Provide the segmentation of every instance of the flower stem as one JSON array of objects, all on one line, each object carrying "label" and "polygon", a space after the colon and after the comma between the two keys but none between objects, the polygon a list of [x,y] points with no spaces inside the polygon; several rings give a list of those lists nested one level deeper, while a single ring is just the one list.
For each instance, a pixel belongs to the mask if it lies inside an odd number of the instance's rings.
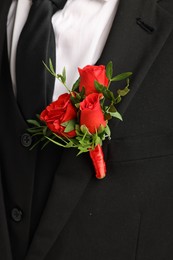
[{"label": "flower stem", "polygon": [[102,149],[100,145],[97,145],[94,149],[89,151],[90,155],[91,158],[95,169],[96,174],[96,178],[101,179],[103,179],[106,175],[106,165],[104,159],[104,157]]}]

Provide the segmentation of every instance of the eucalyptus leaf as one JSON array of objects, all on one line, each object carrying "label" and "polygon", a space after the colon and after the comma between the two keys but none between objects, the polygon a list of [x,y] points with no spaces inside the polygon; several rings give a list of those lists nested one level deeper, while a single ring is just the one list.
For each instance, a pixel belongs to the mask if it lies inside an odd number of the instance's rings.
[{"label": "eucalyptus leaf", "polygon": [[66,144],[66,148],[72,148],[73,147],[73,143],[71,142],[70,142]]},{"label": "eucalyptus leaf", "polygon": [[111,60],[107,65],[106,68],[106,75],[109,80],[111,80],[113,73],[113,64]]},{"label": "eucalyptus leaf", "polygon": [[107,123],[107,125],[105,129],[105,133],[110,137],[111,136],[111,132],[109,127]]},{"label": "eucalyptus leaf", "polygon": [[109,89],[105,89],[104,94],[103,92],[104,97],[110,100],[114,103],[115,103],[115,98],[113,92],[112,93]]},{"label": "eucalyptus leaf", "polygon": [[110,112],[110,114],[111,116],[116,118],[122,121],[123,121],[121,114],[117,111],[115,112]]},{"label": "eucalyptus leaf", "polygon": [[75,138],[79,141],[83,139],[83,137],[82,136],[78,136]]},{"label": "eucalyptus leaf", "polygon": [[43,150],[45,147],[46,145],[47,147],[48,143],[50,143],[50,140],[47,140],[47,142],[45,142],[41,149]]},{"label": "eucalyptus leaf", "polygon": [[122,99],[120,95],[118,95],[115,100],[114,104],[116,104],[120,103]]},{"label": "eucalyptus leaf", "polygon": [[79,77],[73,85],[72,90],[73,91],[75,91],[79,86],[80,79]]},{"label": "eucalyptus leaf", "polygon": [[72,143],[76,146],[80,145],[79,144],[78,140],[75,139],[77,138],[73,138],[71,139],[70,139]]},{"label": "eucalyptus leaf", "polygon": [[45,136],[47,132],[47,127],[43,127],[43,135]]},{"label": "eucalyptus leaf", "polygon": [[130,77],[132,74],[132,72],[126,72],[121,74],[120,74],[112,78],[111,81],[112,82],[120,81]]},{"label": "eucalyptus leaf", "polygon": [[56,74],[52,63],[52,61],[49,57],[49,67],[51,71],[55,74]]},{"label": "eucalyptus leaf", "polygon": [[66,70],[64,66],[62,73],[63,78],[64,80],[64,84],[66,81]]},{"label": "eucalyptus leaf", "polygon": [[27,131],[32,134],[36,133],[41,134],[42,134],[42,128],[28,128]]},{"label": "eucalyptus leaf", "polygon": [[65,83],[65,79],[64,78],[61,74],[57,74],[58,79],[64,84]]},{"label": "eucalyptus leaf", "polygon": [[53,139],[46,136],[44,137],[53,143],[59,146],[66,148],[66,145],[64,145],[61,143],[57,141],[56,141]]},{"label": "eucalyptus leaf", "polygon": [[113,92],[110,91],[106,86],[102,85],[96,81],[95,82],[95,86],[98,92],[102,93],[104,97],[114,102],[115,102],[115,98]]},{"label": "eucalyptus leaf", "polygon": [[78,149],[80,150],[77,155],[78,156],[83,153],[89,152],[88,151],[88,149],[80,147]]},{"label": "eucalyptus leaf", "polygon": [[84,98],[85,94],[85,88],[83,86],[82,89],[80,93],[80,100]]},{"label": "eucalyptus leaf", "polygon": [[28,123],[38,127],[40,127],[40,123],[39,122],[35,120],[30,119],[26,121],[28,122]]},{"label": "eucalyptus leaf", "polygon": [[48,72],[54,76],[54,72],[53,74],[52,71],[50,69],[44,61],[42,61],[45,67],[48,71]]},{"label": "eucalyptus leaf", "polygon": [[117,110],[113,104],[109,107],[109,110],[107,111],[112,112],[116,112]]},{"label": "eucalyptus leaf", "polygon": [[104,86],[97,81],[95,79],[94,83],[95,87],[98,92],[103,93],[103,91],[105,87],[106,86]]},{"label": "eucalyptus leaf", "polygon": [[75,105],[79,103],[81,101],[79,99],[71,95],[70,98],[71,101],[73,105]]},{"label": "eucalyptus leaf", "polygon": [[125,89],[119,89],[117,92],[119,96],[125,96],[129,93],[130,89],[127,87],[123,88]]},{"label": "eucalyptus leaf", "polygon": [[95,146],[98,146],[96,145],[101,144],[101,140],[99,136],[97,134],[95,141]]},{"label": "eucalyptus leaf", "polygon": [[75,97],[76,99],[76,101],[77,99],[79,103],[81,100],[81,93],[76,93]]}]

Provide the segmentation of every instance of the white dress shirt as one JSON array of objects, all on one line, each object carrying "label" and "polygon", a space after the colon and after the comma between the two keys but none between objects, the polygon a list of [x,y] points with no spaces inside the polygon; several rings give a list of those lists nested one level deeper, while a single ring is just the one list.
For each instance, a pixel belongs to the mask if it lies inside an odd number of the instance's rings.
[{"label": "white dress shirt", "polygon": [[[70,88],[78,77],[78,73],[77,68],[95,64],[100,57],[106,42],[108,36],[119,4],[119,0],[68,0],[64,8],[53,15],[52,20],[55,35],[56,45],[56,73],[61,73],[65,66],[67,73],[67,84]],[[8,14],[7,25],[7,35],[8,49],[10,64],[10,68],[13,86],[15,94],[17,93],[15,71],[16,53],[18,41],[20,34],[27,19],[32,2],[31,0],[13,0]],[[53,100],[57,99],[58,96],[66,91],[63,85],[56,79],[54,89]]]}]

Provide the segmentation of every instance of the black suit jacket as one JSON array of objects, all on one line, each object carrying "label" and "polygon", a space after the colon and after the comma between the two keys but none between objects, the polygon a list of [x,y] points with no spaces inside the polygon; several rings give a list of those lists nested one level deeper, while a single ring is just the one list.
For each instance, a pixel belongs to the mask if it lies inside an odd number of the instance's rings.
[{"label": "black suit jacket", "polygon": [[[111,122],[112,139],[105,142],[103,147],[107,165],[107,177],[102,180],[96,180],[94,176],[94,170],[88,155],[76,157],[75,151],[67,149],[63,151],[57,167],[53,174],[53,179],[46,205],[24,257],[19,259],[32,260],[101,260],[105,259],[112,260],[173,260],[173,254],[173,122],[173,32],[173,4],[171,0],[158,1],[154,0],[120,0],[120,5],[104,50],[98,64],[106,64],[109,60],[113,60],[115,74],[127,71],[132,71],[131,90],[119,107],[124,119],[122,123],[115,120]],[[12,260],[11,248],[10,243],[10,235],[8,231],[3,194],[0,195],[0,256],[2,260]],[[0,29],[1,33],[0,54],[1,59],[5,34],[6,18],[10,1],[4,0],[0,2]],[[56,154],[54,154],[52,159],[56,161]],[[16,117],[20,117],[16,108]],[[111,87],[117,89],[120,85]],[[1,162],[3,157],[3,149],[1,155]],[[24,168],[24,162],[20,162]],[[11,98],[15,104],[15,99]],[[2,194],[3,186],[0,190]],[[19,247],[18,251],[23,249]]]}]

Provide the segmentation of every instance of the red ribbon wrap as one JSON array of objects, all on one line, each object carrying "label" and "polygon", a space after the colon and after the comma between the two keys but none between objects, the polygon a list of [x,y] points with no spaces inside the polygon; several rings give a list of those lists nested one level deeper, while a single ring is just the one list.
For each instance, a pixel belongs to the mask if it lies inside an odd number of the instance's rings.
[{"label": "red ribbon wrap", "polygon": [[89,151],[90,155],[91,158],[95,169],[96,174],[96,178],[101,179],[103,179],[106,175],[106,165],[104,159],[104,157],[102,149],[100,145],[97,145],[94,150]]}]

